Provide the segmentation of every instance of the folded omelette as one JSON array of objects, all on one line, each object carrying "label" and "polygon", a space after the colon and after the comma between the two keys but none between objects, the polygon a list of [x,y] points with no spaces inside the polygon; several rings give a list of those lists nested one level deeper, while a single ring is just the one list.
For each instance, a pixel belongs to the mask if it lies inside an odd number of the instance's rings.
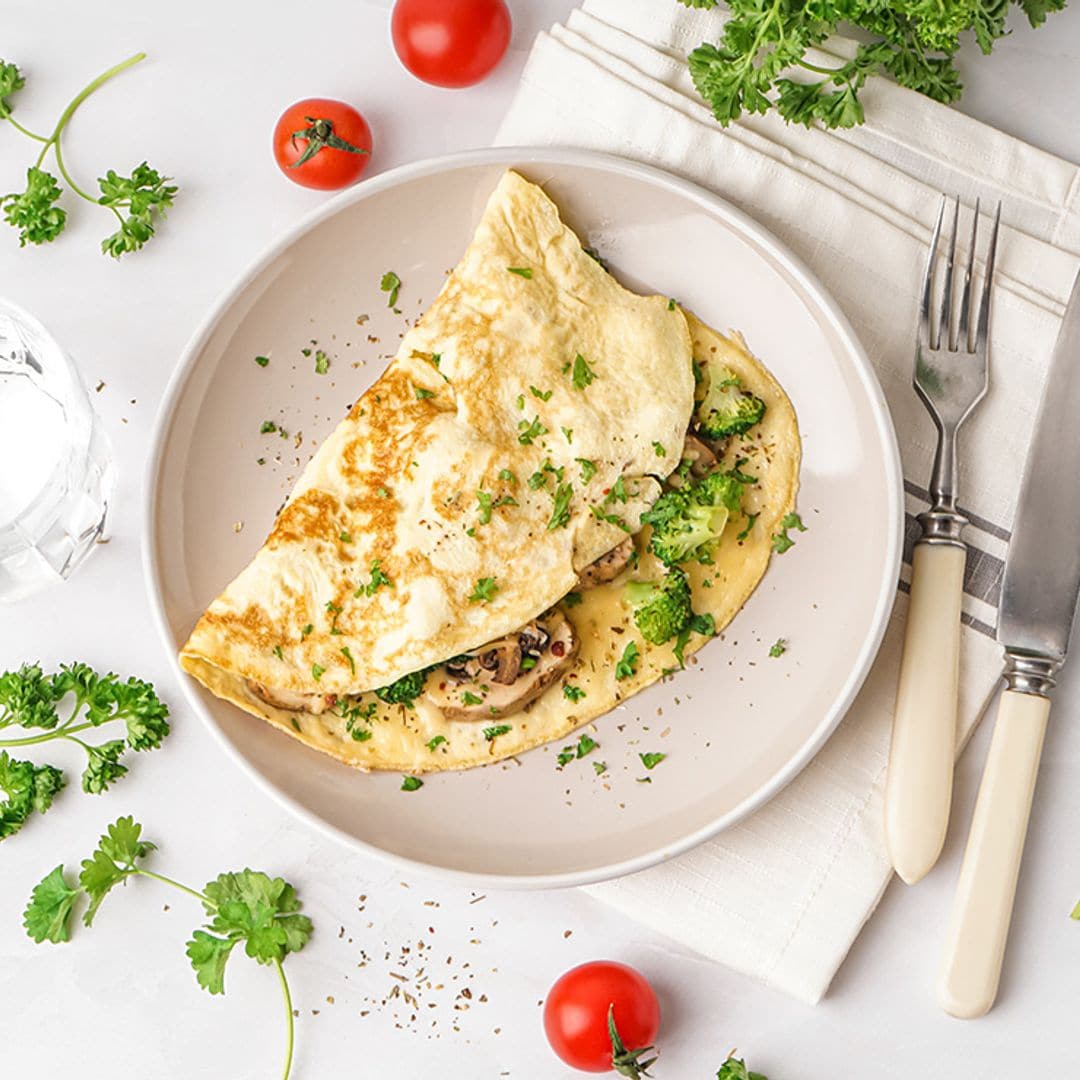
[{"label": "folded omelette", "polygon": [[559,738],[674,669],[732,619],[766,571],[774,539],[794,504],[801,451],[795,415],[782,389],[738,339],[711,330],[668,298],[631,294],[586,250],[539,187],[508,171],[492,195],[469,247],[429,310],[405,336],[393,361],[314,455],[252,562],[206,610],[180,653],[181,666],[212,692],[309,745],[357,768],[416,772],[481,765]]}]

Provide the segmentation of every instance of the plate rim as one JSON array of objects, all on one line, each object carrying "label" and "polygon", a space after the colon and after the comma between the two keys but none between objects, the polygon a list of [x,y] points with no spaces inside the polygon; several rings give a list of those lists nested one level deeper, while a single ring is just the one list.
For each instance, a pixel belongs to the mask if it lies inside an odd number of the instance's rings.
[{"label": "plate rim", "polygon": [[[867,354],[842,310],[808,266],[774,235],[745,212],[709,190],[658,167],[602,152],[566,147],[502,146],[444,154],[397,166],[347,189],[305,214],[249,261],[200,321],[180,353],[155,415],[142,487],[141,564],[153,621],[188,704],[226,753],[263,792],[313,829],[347,846],[404,869],[471,886],[506,889],[544,889],[587,885],[622,877],[663,863],[696,847],[740,821],[778,795],[817,755],[844,718],[869,674],[884,637],[896,598],[902,557],[903,487],[900,455],[891,413]],[[266,777],[234,747],[199,698],[194,683],[179,666],[177,648],[165,612],[163,575],[158,556],[157,525],[163,455],[175,406],[195,368],[195,360],[224,315],[255,278],[315,226],[345,208],[403,183],[462,168],[486,165],[525,166],[540,164],[589,167],[614,172],[696,201],[777,260],[811,300],[852,357],[872,411],[884,455],[889,513],[886,570],[874,609],[873,631],[865,638],[846,681],[808,739],[772,778],[726,813],[672,843],[620,861],[588,869],[540,874],[497,874],[467,871],[403,856],[349,834],[319,816]]]}]

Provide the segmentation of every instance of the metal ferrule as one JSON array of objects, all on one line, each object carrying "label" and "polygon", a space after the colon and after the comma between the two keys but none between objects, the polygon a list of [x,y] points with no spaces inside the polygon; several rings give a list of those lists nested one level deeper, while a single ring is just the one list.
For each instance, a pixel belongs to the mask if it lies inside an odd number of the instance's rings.
[{"label": "metal ferrule", "polygon": [[918,515],[917,519],[922,527],[922,536],[918,543],[945,544],[961,547],[965,547],[961,537],[962,530],[969,523],[965,517],[953,510],[939,506],[935,506]]},{"label": "metal ferrule", "polygon": [[1041,656],[1006,650],[1004,676],[1008,689],[1022,693],[1047,697],[1056,684],[1056,676],[1061,667],[1060,662]]}]

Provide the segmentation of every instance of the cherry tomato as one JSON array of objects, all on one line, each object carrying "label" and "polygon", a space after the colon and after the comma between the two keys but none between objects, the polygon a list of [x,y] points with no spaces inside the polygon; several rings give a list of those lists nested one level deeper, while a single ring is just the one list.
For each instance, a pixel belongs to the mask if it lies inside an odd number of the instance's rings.
[{"label": "cherry tomato", "polygon": [[276,161],[282,172],[297,184],[321,190],[335,190],[354,183],[368,165],[373,144],[370,128],[360,113],[346,103],[330,99],[310,98],[296,102],[283,112],[275,126],[273,137],[273,150]]},{"label": "cherry tomato", "polygon": [[[650,1049],[659,1029],[660,1011],[655,993],[644,977],[632,967],[612,961],[594,961],[573,968],[558,979],[552,987],[545,1002],[543,1018],[546,1037],[557,1056],[571,1067],[588,1072],[607,1072],[622,1063],[624,1075],[635,1076],[633,1062],[643,1069],[648,1059],[634,1052]],[[609,1030],[609,1010],[625,1053],[618,1055]],[[621,1060],[613,1062],[613,1056],[621,1056]]]},{"label": "cherry tomato", "polygon": [[504,0],[397,0],[392,13],[391,28],[394,47],[403,65],[417,78],[437,86],[452,88],[471,86],[486,77],[502,59],[510,41],[512,26],[510,12]]}]

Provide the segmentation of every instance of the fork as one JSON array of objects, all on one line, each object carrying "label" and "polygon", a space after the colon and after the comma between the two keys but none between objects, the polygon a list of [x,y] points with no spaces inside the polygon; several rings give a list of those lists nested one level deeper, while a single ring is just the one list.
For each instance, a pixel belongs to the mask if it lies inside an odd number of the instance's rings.
[{"label": "fork", "polygon": [[914,547],[909,606],[900,671],[886,791],[886,834],[891,863],[905,883],[914,884],[933,867],[943,847],[950,811],[955,754],[962,591],[967,548],[960,537],[967,520],[957,509],[957,431],[986,393],[988,382],[988,312],[1000,214],[999,203],[991,234],[981,295],[977,300],[972,286],[980,208],[976,201],[959,300],[955,300],[960,201],[956,196],[952,214],[952,237],[946,253],[938,318],[933,319],[937,257],[948,198],[943,197],[930,245],[922,289],[915,355],[914,388],[934,421],[938,436],[930,486],[931,508],[917,517],[923,534]]}]

